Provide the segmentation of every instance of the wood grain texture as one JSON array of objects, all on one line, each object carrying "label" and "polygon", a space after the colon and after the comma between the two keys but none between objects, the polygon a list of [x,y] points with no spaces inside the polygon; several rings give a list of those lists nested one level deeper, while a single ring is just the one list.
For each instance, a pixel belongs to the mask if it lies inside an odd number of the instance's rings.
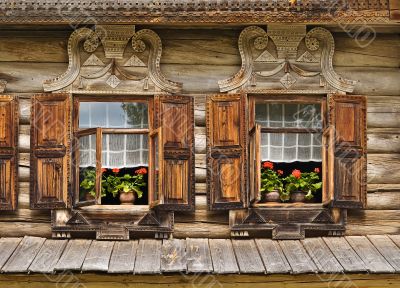
[{"label": "wood grain texture", "polygon": [[343,273],[343,268],[326,245],[324,241],[320,238],[307,238],[301,241],[304,247],[318,268],[319,272],[328,273]]},{"label": "wood grain texture", "polygon": [[139,240],[135,262],[135,266],[134,271],[135,274],[157,274],[161,273],[161,247],[162,243],[161,240],[147,239]]},{"label": "wood grain texture", "polygon": [[0,268],[2,268],[6,262],[13,253],[19,244],[21,242],[22,238],[1,238],[0,241]]},{"label": "wood grain texture", "polygon": [[110,259],[114,243],[113,241],[93,241],[87,253],[84,261],[82,267],[82,271],[108,271]]},{"label": "wood grain texture", "polygon": [[262,261],[258,252],[258,250],[254,240],[232,240],[234,250],[240,271],[242,273],[265,273],[265,269]]},{"label": "wood grain texture", "polygon": [[39,251],[46,239],[45,238],[25,236],[13,253],[1,270],[2,272],[11,273],[23,272],[27,272],[30,265]]},{"label": "wood grain texture", "polygon": [[236,260],[235,255],[232,244],[230,239],[210,239],[209,244],[213,263],[214,273],[221,274],[238,273],[239,269]]},{"label": "wood grain texture", "polygon": [[208,241],[208,239],[200,238],[186,238],[187,260],[187,271],[191,273],[208,273],[213,271],[212,261]]},{"label": "wood grain texture", "polygon": [[343,238],[329,237],[324,237],[323,239],[331,251],[344,269],[345,272],[363,272],[367,270],[365,265],[357,254],[351,247],[347,241]]},{"label": "wood grain texture", "polygon": [[168,239],[163,241],[161,249],[161,272],[182,272],[187,270],[186,241],[183,239]]},{"label": "wood grain texture", "polygon": [[292,270],[278,242],[270,239],[255,239],[255,242],[258,248],[258,250],[263,261],[265,267],[268,274],[279,273],[288,273],[292,271]]},{"label": "wood grain texture", "polygon": [[379,252],[365,236],[349,236],[345,237],[347,241],[358,255],[359,255],[361,259],[364,263],[369,272],[380,273],[391,273],[395,272],[394,268],[391,266]]},{"label": "wood grain texture", "polygon": [[392,240],[386,235],[368,235],[367,237],[378,251],[395,270],[396,272],[400,272],[400,248],[396,246]]},{"label": "wood grain texture", "polygon": [[134,269],[136,254],[137,247],[138,245],[138,241],[116,241],[114,245],[108,268],[108,273],[133,273]]},{"label": "wood grain texture", "polygon": [[54,269],[58,271],[67,270],[81,270],[82,265],[84,261],[91,244],[92,240],[73,239],[69,241],[62,255],[56,265]]},{"label": "wood grain texture", "polygon": [[296,240],[284,240],[278,242],[283,251],[286,257],[288,262],[292,269],[292,274],[309,273],[318,272],[318,269],[302,245],[300,241]]},{"label": "wood grain texture", "polygon": [[30,266],[29,269],[30,272],[45,273],[51,273],[54,271],[54,267],[57,263],[67,244],[68,240],[57,240],[47,239],[44,243],[39,252]]}]

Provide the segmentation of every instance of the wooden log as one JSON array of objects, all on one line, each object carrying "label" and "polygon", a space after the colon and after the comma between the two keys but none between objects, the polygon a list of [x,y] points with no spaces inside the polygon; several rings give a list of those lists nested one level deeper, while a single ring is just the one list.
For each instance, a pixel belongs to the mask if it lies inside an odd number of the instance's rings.
[{"label": "wooden log", "polygon": [[[369,154],[374,153],[400,153],[400,130],[397,128],[371,128],[373,129],[368,129],[367,134],[367,150]],[[399,119],[400,121],[400,116]]]}]

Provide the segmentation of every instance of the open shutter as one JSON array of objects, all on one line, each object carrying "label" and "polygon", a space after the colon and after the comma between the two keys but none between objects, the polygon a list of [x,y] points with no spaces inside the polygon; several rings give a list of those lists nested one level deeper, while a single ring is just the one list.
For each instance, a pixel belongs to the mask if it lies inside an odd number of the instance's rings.
[{"label": "open shutter", "polygon": [[150,134],[150,171],[151,198],[152,206],[157,206],[161,209],[170,210],[194,210],[194,131],[193,127],[194,123],[193,119],[194,103],[192,97],[182,96],[156,96],[155,101],[155,125],[158,129]]},{"label": "open shutter", "polygon": [[18,156],[18,103],[17,99],[9,95],[0,95],[0,210],[15,210],[17,206]]},{"label": "open shutter", "polygon": [[331,95],[329,99],[329,126],[323,135],[325,149],[324,154],[324,202],[329,203],[332,207],[345,208],[362,208],[366,206],[366,99],[362,96],[338,95]]},{"label": "open shutter", "polygon": [[261,176],[261,127],[259,124],[255,124],[254,128],[250,131],[249,138],[249,177],[250,181],[249,186],[249,203],[253,203],[260,200]]},{"label": "open shutter", "polygon": [[245,207],[247,203],[246,169],[247,147],[246,112],[246,96],[237,94],[227,95],[215,95],[207,97],[207,184],[209,193],[208,202],[210,210],[218,210],[237,209]]},{"label": "open shutter", "polygon": [[31,127],[31,166],[30,205],[31,209],[45,209],[66,208],[68,204],[69,169],[70,141],[70,98],[68,94],[60,93],[53,94],[52,93],[33,95]]}]

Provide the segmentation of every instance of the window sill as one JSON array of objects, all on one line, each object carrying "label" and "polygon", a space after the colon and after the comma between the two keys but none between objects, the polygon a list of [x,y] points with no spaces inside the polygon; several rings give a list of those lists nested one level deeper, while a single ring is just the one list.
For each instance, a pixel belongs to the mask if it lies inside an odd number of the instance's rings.
[{"label": "window sill", "polygon": [[148,212],[150,209],[149,205],[90,205],[92,206],[87,206],[78,208],[78,210],[84,211],[87,212],[111,212],[109,211],[117,212]]},{"label": "window sill", "polygon": [[318,208],[322,208],[324,204],[320,203],[280,203],[268,202],[266,203],[255,203],[253,204],[253,208],[311,208],[309,209]]}]

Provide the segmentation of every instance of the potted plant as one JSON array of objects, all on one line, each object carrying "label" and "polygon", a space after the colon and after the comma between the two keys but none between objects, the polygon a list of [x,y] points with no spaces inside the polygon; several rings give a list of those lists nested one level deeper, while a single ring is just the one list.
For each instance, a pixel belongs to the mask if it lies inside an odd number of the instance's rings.
[{"label": "potted plant", "polygon": [[144,175],[148,173],[146,168],[141,168],[135,171],[135,175],[125,174],[122,176],[117,176],[121,169],[115,168],[112,170],[114,173],[114,175],[109,175],[103,180],[103,184],[106,188],[108,192],[112,194],[115,198],[118,194],[121,205],[133,205],[136,198],[141,198],[143,194],[142,187],[146,186],[144,179]]},{"label": "potted plant", "polygon": [[[84,199],[87,201],[94,200],[96,196],[95,184],[96,180],[96,170],[93,168],[86,168],[83,173],[84,178],[80,184],[80,187],[84,189]],[[106,193],[105,192],[105,191],[102,186],[101,193],[101,197],[104,197]]]},{"label": "potted plant", "polygon": [[322,183],[319,176],[320,168],[315,168],[313,172],[309,172],[303,173],[298,169],[294,169],[290,175],[283,179],[286,182],[285,187],[286,193],[290,194],[290,198],[291,202],[305,202],[306,200],[310,200],[314,197],[314,193],[322,187]]},{"label": "potted plant", "polygon": [[283,191],[283,183],[281,177],[283,174],[282,170],[273,171],[274,167],[272,162],[267,161],[262,164],[261,173],[261,186],[260,190],[261,196],[261,202],[278,202],[287,200],[286,194]]}]

